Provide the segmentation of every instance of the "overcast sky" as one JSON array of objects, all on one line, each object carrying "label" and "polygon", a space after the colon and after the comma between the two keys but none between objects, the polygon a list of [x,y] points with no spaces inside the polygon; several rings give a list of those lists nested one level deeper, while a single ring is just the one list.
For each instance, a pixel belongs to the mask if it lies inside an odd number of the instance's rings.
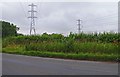
[{"label": "overcast sky", "polygon": [[[36,33],[39,34],[46,32],[49,33],[60,33],[66,35],[70,32],[77,33],[78,31],[77,21],[75,20],[80,19],[82,20],[81,24],[83,33],[84,32],[94,32],[113,31],[117,31],[118,29],[118,3],[116,2],[36,2],[33,3],[37,5],[37,6],[36,10],[38,11],[36,16],[37,16],[35,28],[36,28]],[[2,6],[2,18],[0,18],[0,19],[8,21],[13,23],[17,25],[20,29],[19,33],[28,34],[29,34],[30,24],[30,19],[26,18],[30,15],[27,11],[31,9],[27,6],[32,3],[28,2],[24,2],[18,1],[20,2],[2,2],[0,6]]]}]

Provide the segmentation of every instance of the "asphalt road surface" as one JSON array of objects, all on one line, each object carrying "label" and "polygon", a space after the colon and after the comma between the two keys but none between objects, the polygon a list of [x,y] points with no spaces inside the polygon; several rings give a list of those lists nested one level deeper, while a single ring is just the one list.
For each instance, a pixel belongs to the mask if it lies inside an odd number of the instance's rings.
[{"label": "asphalt road surface", "polygon": [[2,74],[5,75],[117,75],[118,73],[118,65],[117,63],[99,62],[88,61],[72,60],[57,59],[49,58],[36,57],[26,56],[18,55],[6,54],[2,54]]}]

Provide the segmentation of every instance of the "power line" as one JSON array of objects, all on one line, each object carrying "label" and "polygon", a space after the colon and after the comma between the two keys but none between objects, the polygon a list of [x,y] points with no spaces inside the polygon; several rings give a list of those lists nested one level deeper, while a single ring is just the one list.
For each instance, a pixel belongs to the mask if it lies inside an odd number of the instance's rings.
[{"label": "power line", "polygon": [[21,1],[19,0],[20,4],[21,8],[22,6],[23,12],[24,14],[27,19],[27,16],[23,6]]},{"label": "power line", "polygon": [[[90,23],[89,24],[94,24],[96,21],[96,24],[105,24],[109,23],[107,24],[113,23],[117,23],[118,18],[117,17],[116,15],[115,17],[103,18],[97,19],[86,21],[85,20],[84,26],[86,23],[87,25],[89,21]],[[113,20],[114,18],[114,21],[111,21]],[[110,19],[111,19],[111,20],[107,20]],[[93,23],[92,22],[93,20]]]},{"label": "power line", "polygon": [[[110,15],[104,16],[95,18],[93,19],[89,19],[89,21],[95,21],[104,20],[108,18],[114,18],[119,16],[116,14],[113,15],[113,14]],[[85,22],[88,22],[88,20],[85,20]]]},{"label": "power line", "polygon": [[33,4],[33,3],[29,5],[31,8],[31,10],[27,12],[30,12],[31,16],[27,17],[31,19],[30,28],[30,36],[32,33],[32,29],[34,32],[34,34],[36,34],[35,25],[35,18],[37,18],[35,15],[35,14],[37,11],[36,12],[34,7],[38,6],[36,5]]}]

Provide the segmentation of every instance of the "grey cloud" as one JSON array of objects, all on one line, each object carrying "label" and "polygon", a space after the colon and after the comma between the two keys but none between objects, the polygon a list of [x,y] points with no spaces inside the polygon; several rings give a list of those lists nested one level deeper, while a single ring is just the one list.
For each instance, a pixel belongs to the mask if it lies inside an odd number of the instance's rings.
[{"label": "grey cloud", "polygon": [[[40,3],[34,3],[38,5],[37,9],[38,9],[37,17],[38,16],[36,27],[35,25],[38,34],[45,32],[51,33],[55,32],[56,33],[62,33],[67,34],[72,31],[73,32],[77,32],[77,24],[76,20],[80,18],[81,20],[82,18],[82,26],[83,26],[82,30],[87,32],[92,31],[105,31],[116,30],[118,26],[117,21],[117,12],[118,12],[117,8],[117,3],[113,2],[44,2]],[[19,26],[21,30],[18,32],[21,32],[25,34],[29,34],[29,25],[30,21],[26,18],[29,16],[27,12],[29,8],[27,5],[31,3],[23,2],[24,3],[16,2],[12,3],[8,2],[9,3],[3,3],[3,20],[11,21]]]}]

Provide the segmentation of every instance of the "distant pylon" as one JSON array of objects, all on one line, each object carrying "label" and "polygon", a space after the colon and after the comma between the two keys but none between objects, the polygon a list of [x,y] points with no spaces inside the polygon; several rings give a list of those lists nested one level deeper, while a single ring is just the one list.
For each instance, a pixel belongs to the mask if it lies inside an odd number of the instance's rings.
[{"label": "distant pylon", "polygon": [[78,21],[78,34],[80,34],[81,30],[81,20],[80,19],[76,20]]},{"label": "distant pylon", "polygon": [[35,13],[38,11],[33,10],[36,8],[33,8],[37,6],[38,5],[34,5],[33,3],[27,6],[30,6],[31,10],[27,12],[30,12],[30,16],[29,17],[27,17],[31,19],[30,28],[30,36],[32,33],[32,29],[34,32],[34,34],[36,34],[35,25],[35,18],[37,18],[35,15]]}]

